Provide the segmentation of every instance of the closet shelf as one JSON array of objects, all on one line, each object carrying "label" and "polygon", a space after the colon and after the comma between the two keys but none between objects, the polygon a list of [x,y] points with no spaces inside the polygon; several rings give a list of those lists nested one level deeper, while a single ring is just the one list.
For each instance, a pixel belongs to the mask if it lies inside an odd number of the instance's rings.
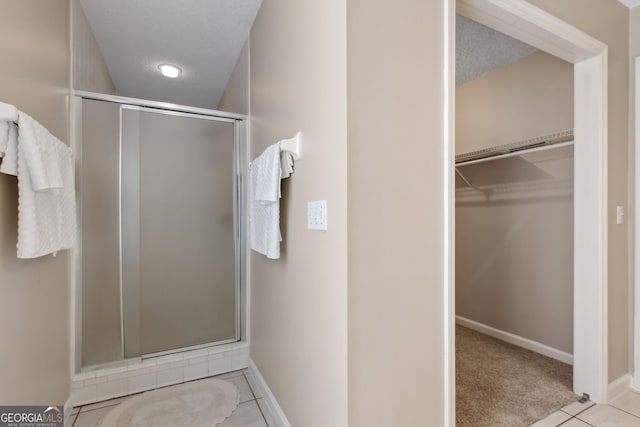
[{"label": "closet shelf", "polygon": [[488,159],[499,156],[523,153],[530,150],[566,143],[574,140],[574,132],[572,128],[564,131],[544,136],[537,137],[517,142],[461,154],[455,156],[455,162],[456,166],[466,163],[483,159]]}]

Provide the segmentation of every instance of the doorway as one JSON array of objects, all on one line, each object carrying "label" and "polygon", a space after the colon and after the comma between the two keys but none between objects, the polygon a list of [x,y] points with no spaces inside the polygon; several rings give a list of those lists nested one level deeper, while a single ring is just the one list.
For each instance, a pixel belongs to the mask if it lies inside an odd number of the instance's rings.
[{"label": "doorway", "polygon": [[[574,392],[579,395],[586,394],[596,403],[604,403],[607,399],[607,352],[606,317],[607,266],[606,262],[607,222],[606,204],[607,200],[607,121],[606,117],[607,91],[607,46],[595,39],[525,1],[461,0],[457,2],[457,13],[526,43],[542,51],[574,64],[575,145],[574,208]],[[445,377],[447,395],[444,418],[453,426],[455,418],[455,389],[454,385],[455,345],[453,336],[455,327],[454,298],[455,292],[453,266],[454,165],[453,131],[445,135],[447,148],[446,172],[448,217],[446,259],[445,315],[447,362]],[[454,121],[453,104],[453,31],[456,11],[448,10],[448,77],[449,85],[445,128],[452,130]]]}]

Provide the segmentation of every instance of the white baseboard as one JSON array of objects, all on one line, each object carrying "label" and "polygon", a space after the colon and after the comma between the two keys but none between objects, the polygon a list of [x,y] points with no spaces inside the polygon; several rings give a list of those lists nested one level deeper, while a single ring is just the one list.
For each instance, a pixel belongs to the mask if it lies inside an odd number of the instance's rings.
[{"label": "white baseboard", "polygon": [[71,412],[73,408],[73,404],[71,396],[71,394],[65,403],[64,402],[63,412],[64,416],[64,420],[63,425],[65,426],[69,425],[69,419]]},{"label": "white baseboard", "polygon": [[608,384],[607,397],[607,403],[614,400],[626,392],[630,390],[632,376],[628,373]]},{"label": "white baseboard", "polygon": [[630,384],[630,388],[634,391],[636,392],[640,392],[640,374],[636,374],[631,376]]},{"label": "white baseboard", "polygon": [[272,415],[274,417],[278,427],[291,427],[291,425],[287,419],[282,409],[258,369],[253,360],[250,359],[248,368],[256,382],[255,386],[258,388],[258,393],[262,396]]},{"label": "white baseboard", "polygon": [[478,322],[456,315],[456,324],[460,325],[484,334],[523,348],[530,350],[543,355],[560,361],[568,364],[573,365],[573,355],[532,340],[482,324]]}]

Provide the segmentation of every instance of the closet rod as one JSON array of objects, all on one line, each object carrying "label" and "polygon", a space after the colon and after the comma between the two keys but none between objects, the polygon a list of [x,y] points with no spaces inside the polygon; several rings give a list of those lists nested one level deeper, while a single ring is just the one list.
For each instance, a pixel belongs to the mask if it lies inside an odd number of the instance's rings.
[{"label": "closet rod", "polygon": [[518,156],[525,154],[553,149],[558,148],[570,146],[574,144],[574,141],[569,141],[567,142],[557,143],[546,145],[533,147],[528,149],[523,149],[503,154],[486,157],[473,160],[463,161],[455,163],[455,167],[480,163],[490,161],[492,160]]},{"label": "closet rod", "polygon": [[460,154],[455,156],[455,165],[468,164],[468,162],[487,158],[495,158],[506,154],[525,151],[529,152],[531,149],[558,144],[574,140],[574,132],[572,128],[552,134],[532,138],[508,144],[501,145],[466,153]]}]

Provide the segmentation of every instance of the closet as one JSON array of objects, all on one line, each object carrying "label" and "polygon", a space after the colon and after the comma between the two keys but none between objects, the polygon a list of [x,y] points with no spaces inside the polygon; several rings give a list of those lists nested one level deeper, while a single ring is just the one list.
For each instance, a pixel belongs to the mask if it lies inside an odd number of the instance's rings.
[{"label": "closet", "polygon": [[[578,397],[572,394],[571,368],[573,349],[573,165],[573,66],[543,52],[518,46],[518,42],[472,21],[458,17],[458,33],[457,69],[466,76],[457,82],[456,95],[455,244],[456,286],[457,425],[529,425]],[[503,58],[487,58],[486,49],[504,53]],[[526,378],[527,364],[534,365],[533,381]],[[563,384],[557,390],[544,383],[556,381]],[[522,352],[521,347],[537,353]]]},{"label": "closet", "polygon": [[551,355],[569,363],[572,351],[573,285],[573,144],[571,131],[566,131],[536,142],[537,138],[520,143],[457,156],[456,212],[456,314],[459,323],[472,327],[474,322],[541,343],[557,351]]}]

